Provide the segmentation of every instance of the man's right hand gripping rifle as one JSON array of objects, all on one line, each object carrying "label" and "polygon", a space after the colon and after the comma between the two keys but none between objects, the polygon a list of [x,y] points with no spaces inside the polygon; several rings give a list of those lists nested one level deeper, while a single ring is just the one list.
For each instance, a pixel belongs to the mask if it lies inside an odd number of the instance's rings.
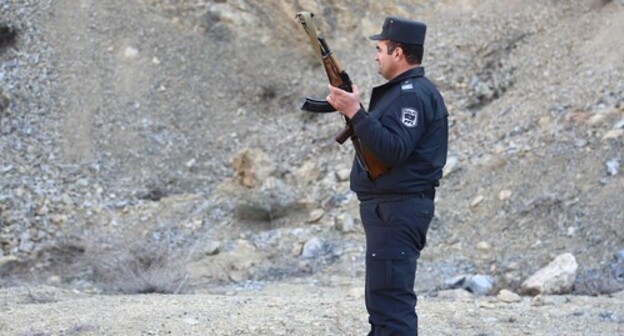
[{"label": "man's right hand gripping rifle", "polygon": [[357,87],[351,81],[347,73],[341,68],[327,44],[323,36],[317,33],[316,28],[312,19],[314,15],[309,12],[298,12],[297,18],[310,38],[310,42],[313,49],[317,54],[321,60],[329,80],[330,94],[326,100],[320,100],[306,97],[301,105],[301,109],[308,112],[325,113],[332,112],[339,110],[343,115],[346,122],[346,127],[334,138],[338,143],[343,144],[349,137],[353,142],[359,164],[367,171],[370,178],[375,179],[388,171],[389,167],[377,159],[366,147],[362,145],[355,133],[352,125],[349,119],[362,107],[359,102],[359,92]]}]

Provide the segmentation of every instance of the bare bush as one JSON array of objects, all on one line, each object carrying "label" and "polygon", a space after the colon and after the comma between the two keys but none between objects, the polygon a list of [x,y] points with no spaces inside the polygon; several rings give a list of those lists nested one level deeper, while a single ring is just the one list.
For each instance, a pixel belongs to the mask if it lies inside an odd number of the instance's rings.
[{"label": "bare bush", "polygon": [[154,242],[139,240],[129,244],[127,240],[123,240],[104,250],[95,248],[98,252],[92,254],[95,279],[108,291],[113,293],[136,294],[151,293],[174,294],[179,293],[183,288],[187,279],[186,266],[187,260],[177,254],[164,242]]}]

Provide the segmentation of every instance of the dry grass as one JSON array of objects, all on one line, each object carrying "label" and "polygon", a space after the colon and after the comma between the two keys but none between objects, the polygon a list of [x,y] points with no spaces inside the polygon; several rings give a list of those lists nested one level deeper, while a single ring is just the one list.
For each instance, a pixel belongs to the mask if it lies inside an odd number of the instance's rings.
[{"label": "dry grass", "polygon": [[91,262],[94,268],[95,279],[107,292],[129,294],[159,293],[166,294],[176,294],[183,290],[187,279],[186,267],[188,260],[175,252],[165,242],[154,242],[139,240],[130,243],[126,239],[113,245],[105,250],[99,249],[90,254]]}]

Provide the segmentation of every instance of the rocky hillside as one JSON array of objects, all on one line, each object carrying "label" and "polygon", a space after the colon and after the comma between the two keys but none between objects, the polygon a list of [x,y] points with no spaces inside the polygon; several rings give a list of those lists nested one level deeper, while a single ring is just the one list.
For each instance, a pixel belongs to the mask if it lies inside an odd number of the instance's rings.
[{"label": "rocky hillside", "polygon": [[3,286],[38,283],[90,292],[216,292],[231,287],[257,288],[268,282],[308,279],[329,287],[362,279],[364,247],[356,199],[349,191],[347,177],[353,150],[331,140],[342,125],[338,115],[308,115],[298,110],[299,99],[306,95],[322,97],[326,94],[326,79],[293,15],[304,9],[317,13],[317,22],[342,64],[367,97],[371,87],[382,83],[373,61],[374,45],[365,37],[378,31],[386,14],[419,18],[429,25],[424,63],[428,75],[442,90],[451,113],[451,146],[428,246],[422,255],[417,290],[433,294],[450,286],[449,279],[478,275],[488,278],[487,294],[496,294],[500,289],[519,290],[523,281],[559,255],[570,252],[577,263],[575,294],[605,294],[624,289],[622,260],[616,254],[624,249],[624,179],[622,169],[624,134],[624,3],[620,1],[472,1],[277,1],[167,1],[25,0],[0,3],[0,107],[0,271]]}]

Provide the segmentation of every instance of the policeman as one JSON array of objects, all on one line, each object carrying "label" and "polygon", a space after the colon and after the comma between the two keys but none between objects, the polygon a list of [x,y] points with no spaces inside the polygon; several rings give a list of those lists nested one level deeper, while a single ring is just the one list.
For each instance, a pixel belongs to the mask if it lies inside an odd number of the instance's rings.
[{"label": "policeman", "polygon": [[378,64],[378,71],[388,82],[373,89],[367,111],[361,106],[358,87],[354,85],[352,94],[331,86],[327,101],[350,120],[361,143],[379,160],[390,167],[389,171],[373,180],[356,158],[353,163],[350,180],[351,188],[357,195],[360,202],[360,213],[366,237],[366,272],[365,297],[371,330],[369,335],[418,335],[418,320],[415,308],[417,299],[414,288],[417,259],[426,243],[426,234],[434,213],[434,202],[435,190],[442,176],[442,169],[446,162],[448,137],[448,114],[443,98],[437,89],[425,76],[424,69],[421,65],[426,29],[426,24],[396,17],[386,17],[381,33],[370,37],[377,42],[375,60]]}]

